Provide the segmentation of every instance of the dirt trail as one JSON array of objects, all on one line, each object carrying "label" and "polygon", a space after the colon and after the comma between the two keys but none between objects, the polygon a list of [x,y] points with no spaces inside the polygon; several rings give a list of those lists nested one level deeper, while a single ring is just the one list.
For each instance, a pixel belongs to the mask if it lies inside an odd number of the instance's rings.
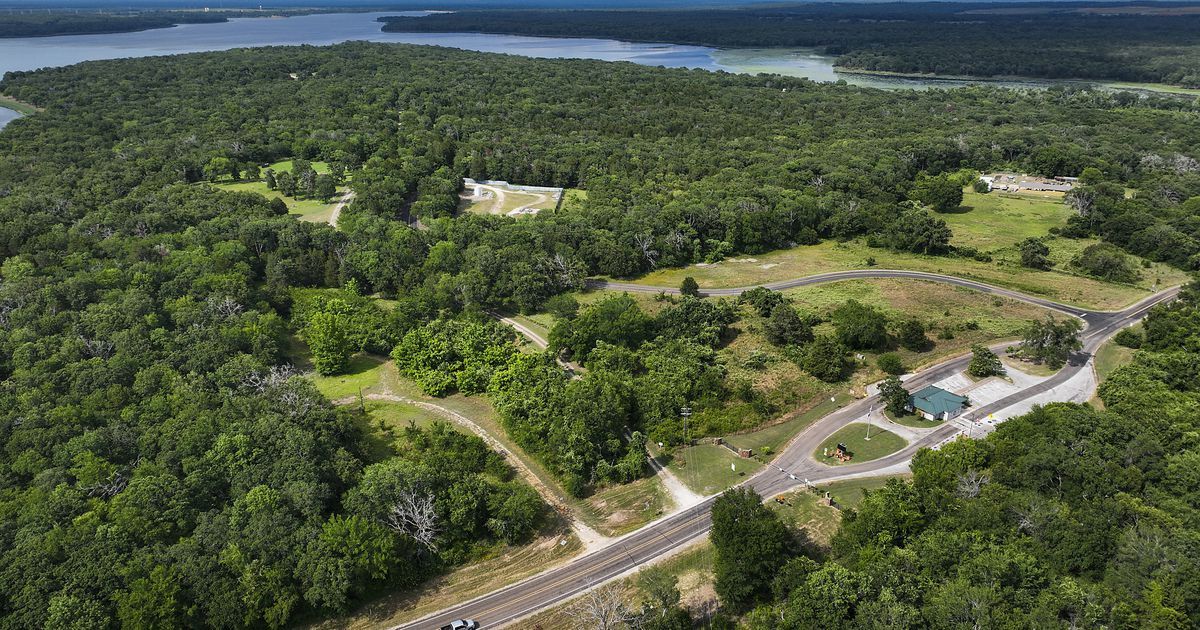
[{"label": "dirt trail", "polygon": [[334,208],[328,222],[331,226],[336,228],[342,209],[353,199],[354,195],[353,190],[347,190]]}]

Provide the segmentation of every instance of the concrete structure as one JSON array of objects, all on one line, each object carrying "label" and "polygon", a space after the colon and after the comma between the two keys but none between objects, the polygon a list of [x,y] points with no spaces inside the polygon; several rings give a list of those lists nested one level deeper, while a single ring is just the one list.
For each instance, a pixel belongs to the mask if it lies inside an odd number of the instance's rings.
[{"label": "concrete structure", "polygon": [[911,395],[907,408],[928,420],[935,420],[942,421],[949,420],[959,415],[966,407],[968,399],[936,386],[930,385]]}]

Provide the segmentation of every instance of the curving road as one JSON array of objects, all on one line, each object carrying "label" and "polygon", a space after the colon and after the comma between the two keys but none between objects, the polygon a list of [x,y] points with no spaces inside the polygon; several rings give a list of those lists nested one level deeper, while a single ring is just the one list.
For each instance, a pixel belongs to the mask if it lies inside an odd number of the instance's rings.
[{"label": "curving road", "polygon": [[[678,549],[707,534],[710,526],[710,508],[716,496],[619,538],[613,544],[538,575],[410,623],[396,627],[400,630],[434,629],[460,618],[473,618],[488,628],[498,627],[564,601],[584,591]],[[825,274],[767,284],[767,288],[780,289],[857,278],[899,277],[932,280],[1017,299],[1079,317],[1088,323],[1082,336],[1083,348],[1064,368],[1047,380],[992,403],[971,410],[959,417],[972,422],[1064,383],[1087,366],[1087,360],[1109,336],[1143,318],[1152,307],[1173,298],[1178,292],[1178,286],[1161,292],[1121,311],[1091,311],[964,279],[927,273],[892,270],[864,270]],[[878,395],[859,400],[813,423],[793,439],[771,464],[743,483],[765,497],[794,489],[805,481],[828,482],[841,478],[862,476],[906,463],[921,448],[935,446],[962,432],[957,425],[948,422],[895,453],[873,461],[834,467],[815,462],[810,456],[827,436],[854,420],[863,418],[878,401]],[[964,369],[970,358],[966,354],[930,367],[905,382],[911,390],[931,384]],[[674,292],[678,289],[596,281],[588,284],[593,287],[627,291]],[[737,295],[748,288],[705,290],[705,295]]]},{"label": "curving road", "polygon": [[[1107,311],[1093,311],[1012,290],[954,276],[927,272],[885,269],[865,269],[825,273],[745,287],[703,289],[700,294],[706,296],[736,296],[759,286],[773,290],[783,290],[834,282],[858,279],[901,278],[933,281],[975,290],[986,293],[1010,298],[1078,317],[1088,314]],[[679,294],[679,288],[654,286],[623,282],[599,280],[587,280],[587,288],[634,292]]]}]

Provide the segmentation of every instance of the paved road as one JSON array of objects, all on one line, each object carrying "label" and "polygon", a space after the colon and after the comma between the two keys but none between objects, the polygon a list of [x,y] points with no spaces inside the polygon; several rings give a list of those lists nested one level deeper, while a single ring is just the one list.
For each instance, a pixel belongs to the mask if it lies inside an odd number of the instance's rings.
[{"label": "paved road", "polygon": [[[612,545],[577,558],[565,565],[397,628],[401,630],[435,629],[458,618],[473,618],[488,628],[497,627],[559,603],[608,580],[621,575],[706,535],[710,526],[710,509],[715,496],[620,538]],[[920,448],[934,446],[961,432],[953,423],[945,424],[894,454],[868,462],[832,467],[814,461],[811,456],[828,434],[865,415],[872,406],[879,403],[877,395],[858,401],[820,419],[799,434],[771,464],[743,483],[766,497],[796,488],[806,479],[813,482],[828,482],[841,478],[868,475],[907,462]],[[1086,366],[1087,359],[1106,339],[1124,327],[1140,320],[1152,306],[1175,297],[1179,288],[1168,289],[1120,312],[1090,311],[967,280],[933,274],[886,270],[866,270],[816,276],[766,285],[771,288],[786,288],[854,278],[903,277],[942,281],[1029,302],[1081,317],[1089,324],[1082,337],[1083,349],[1071,362],[1051,378],[998,401],[969,411],[963,418],[974,421],[1064,383]],[[905,382],[911,389],[930,384],[964,369],[970,356],[960,356],[931,367]],[[655,292],[666,289],[617,283],[596,283],[594,287]],[[735,295],[746,289],[711,290],[708,295]]]}]

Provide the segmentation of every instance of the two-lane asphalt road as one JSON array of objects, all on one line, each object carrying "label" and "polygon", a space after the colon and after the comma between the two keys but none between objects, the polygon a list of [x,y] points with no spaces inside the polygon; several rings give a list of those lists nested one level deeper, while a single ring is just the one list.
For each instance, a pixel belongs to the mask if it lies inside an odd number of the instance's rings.
[{"label": "two-lane asphalt road", "polygon": [[[435,629],[456,619],[473,618],[488,628],[497,627],[554,605],[671,552],[708,533],[710,525],[710,509],[715,497],[709,497],[700,503],[633,532],[606,547],[577,558],[567,564],[397,628],[401,630]],[[978,419],[1066,382],[1086,366],[1086,360],[1109,336],[1144,317],[1150,308],[1176,296],[1178,288],[1168,289],[1119,312],[1091,311],[968,280],[935,274],[888,270],[865,270],[808,277],[763,285],[777,289],[859,278],[898,277],[932,280],[1017,299],[1076,316],[1087,322],[1082,352],[1050,379],[996,402],[976,408],[964,416],[968,420]],[[908,462],[919,448],[934,446],[960,432],[959,428],[949,422],[895,453],[869,462],[832,467],[815,462],[810,456],[827,436],[848,423],[863,417],[878,400],[876,395],[851,404],[816,421],[794,438],[773,462],[744,483],[765,497],[796,488],[805,479],[815,482],[868,474]],[[959,356],[922,371],[905,382],[911,388],[932,384],[965,368],[970,356]],[[628,284],[590,282],[595,288],[656,292],[670,289]],[[703,292],[708,295],[736,295],[747,289],[718,289]]]}]

